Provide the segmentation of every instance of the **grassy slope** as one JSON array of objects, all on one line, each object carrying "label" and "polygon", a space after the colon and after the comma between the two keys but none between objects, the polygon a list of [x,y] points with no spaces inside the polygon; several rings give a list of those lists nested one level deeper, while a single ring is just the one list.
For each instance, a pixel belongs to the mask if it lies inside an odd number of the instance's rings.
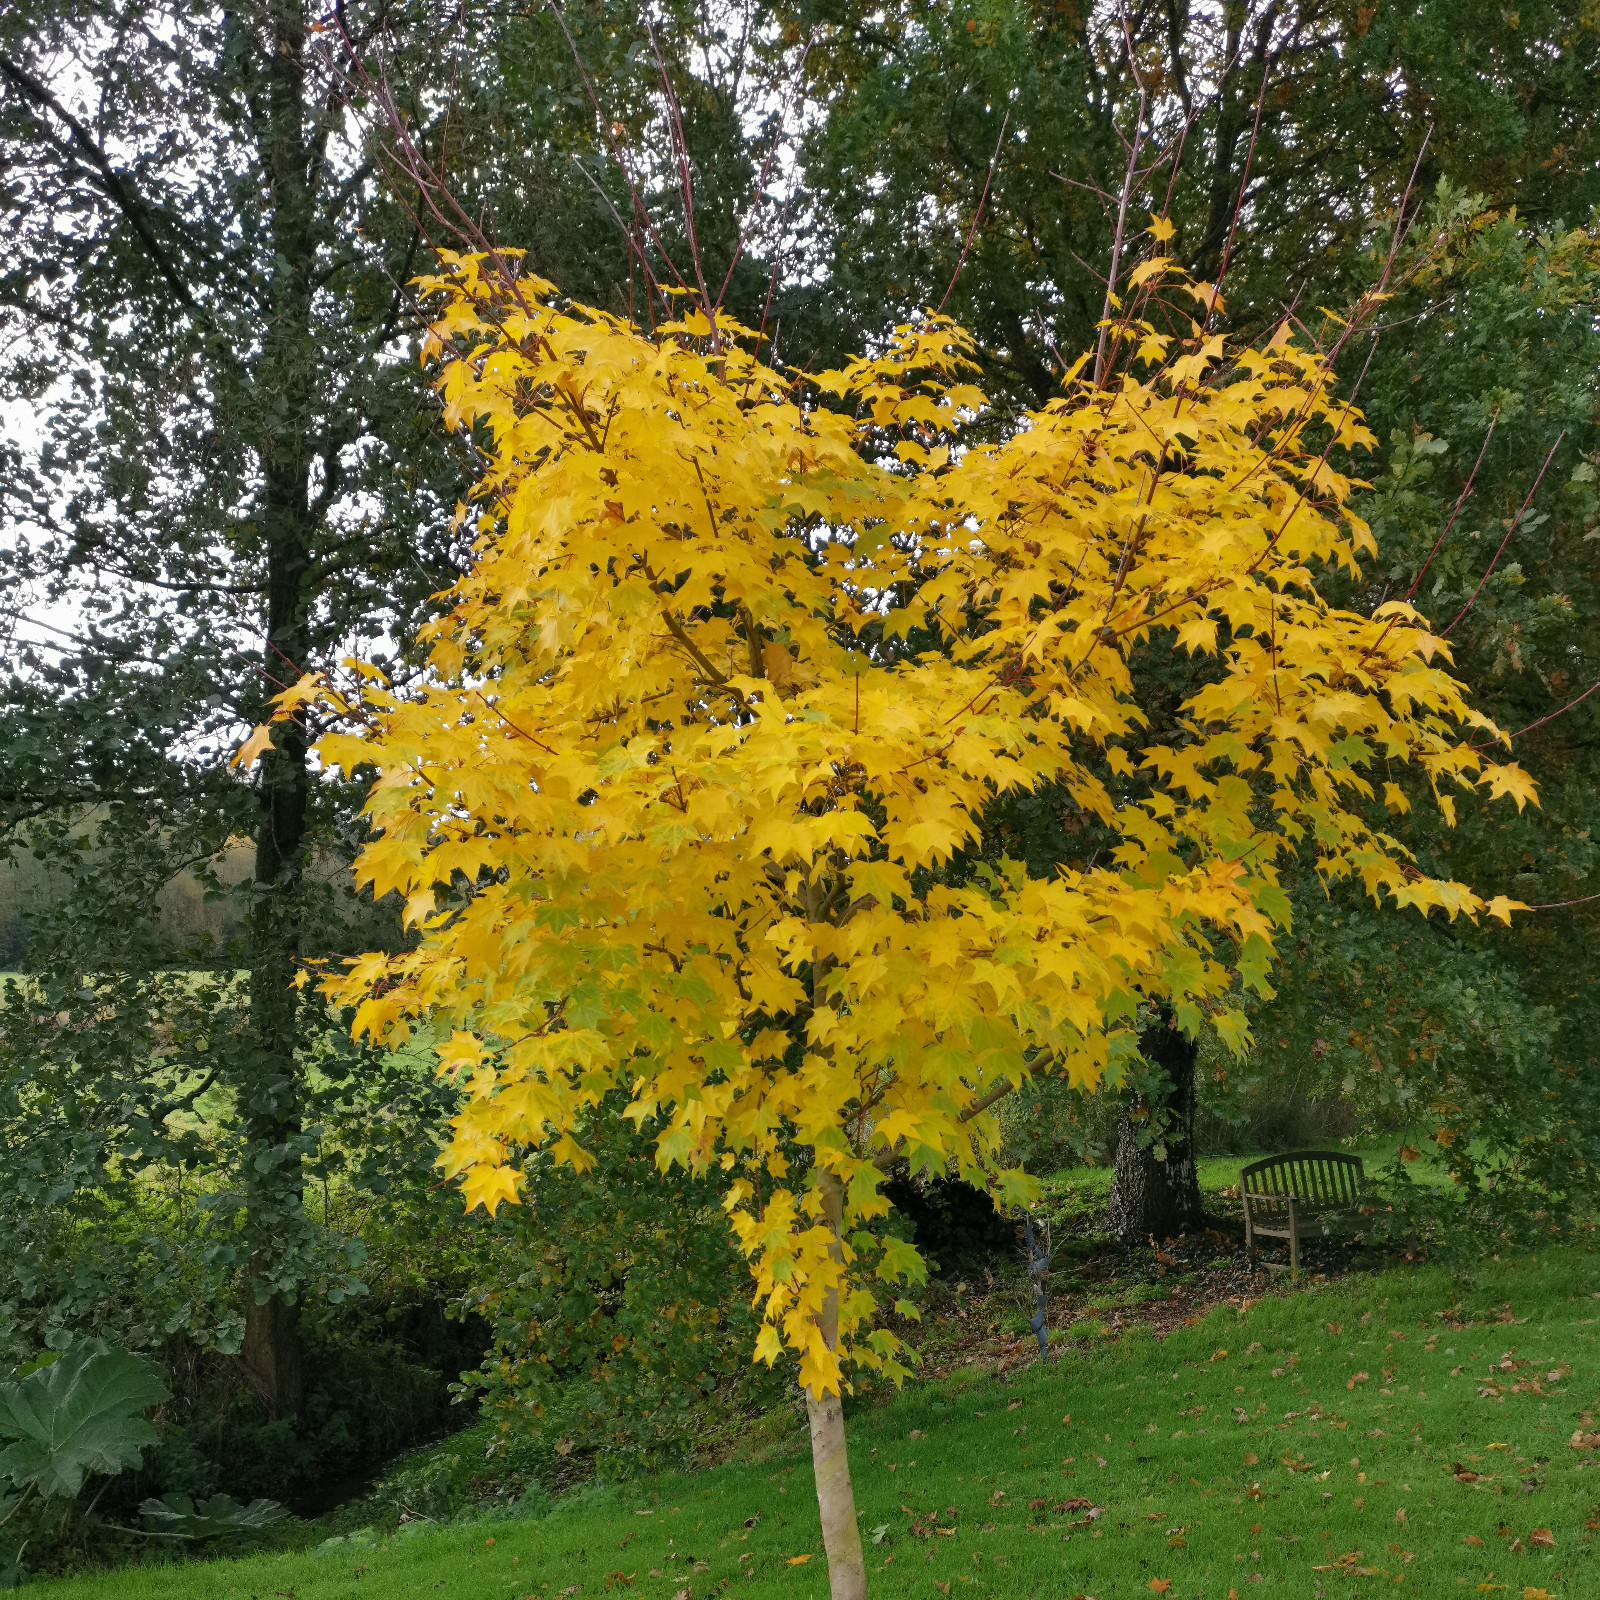
[{"label": "grassy slope", "polygon": [[[1447,1318],[1449,1282],[1439,1269],[1402,1269],[1222,1310],[1161,1344],[1135,1330],[1118,1341],[1068,1343],[1057,1362],[999,1379],[966,1375],[924,1385],[852,1422],[854,1472],[864,1528],[887,1524],[889,1542],[868,1552],[873,1595],[1134,1596],[1169,1578],[1171,1600],[1403,1593],[1547,1592],[1570,1600],[1600,1594],[1587,1521],[1600,1522],[1600,1471],[1566,1441],[1600,1399],[1600,1266],[1588,1251],[1562,1250],[1500,1267]],[[623,1592],[650,1599],[824,1600],[827,1593],[807,1458],[799,1455],[576,1494],[543,1521],[486,1523],[337,1546],[332,1551],[132,1570],[46,1584],[50,1600],[323,1600],[456,1595],[493,1600]],[[1105,1508],[1098,1520],[1053,1506],[1079,1495]],[[1507,1351],[1520,1366],[1492,1374],[1502,1393],[1479,1393]],[[1484,1481],[1462,1484],[1449,1469],[1459,1461]],[[1534,1529],[1550,1529],[1555,1547],[1528,1546]]]}]

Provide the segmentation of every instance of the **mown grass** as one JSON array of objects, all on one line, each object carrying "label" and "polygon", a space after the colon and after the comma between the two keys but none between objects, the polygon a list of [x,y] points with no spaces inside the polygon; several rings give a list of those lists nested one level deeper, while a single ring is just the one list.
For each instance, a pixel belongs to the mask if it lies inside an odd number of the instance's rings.
[{"label": "mown grass", "polygon": [[[1600,1596],[1591,1540],[1600,1523],[1600,1467],[1567,1441],[1600,1407],[1600,1267],[1587,1249],[1566,1248],[1492,1266],[1478,1287],[1455,1300],[1440,1268],[1401,1268],[1221,1309],[1160,1344],[1143,1331],[1065,1343],[1056,1361],[998,1378],[966,1374],[927,1384],[852,1419],[852,1459],[862,1526],[885,1540],[867,1548],[871,1591],[877,1597],[1138,1595],[1164,1592],[1173,1600],[1400,1594]],[[317,1552],[133,1569],[45,1584],[52,1600],[370,1600],[374,1595],[505,1600],[622,1594],[653,1600],[824,1600],[828,1588],[807,1459],[797,1437],[792,1455],[577,1492],[544,1518],[360,1535]]]}]

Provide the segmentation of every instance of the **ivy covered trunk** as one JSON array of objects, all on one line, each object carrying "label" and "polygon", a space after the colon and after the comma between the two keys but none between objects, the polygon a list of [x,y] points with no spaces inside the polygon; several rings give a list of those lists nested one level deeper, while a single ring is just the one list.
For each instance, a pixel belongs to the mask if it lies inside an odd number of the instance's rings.
[{"label": "ivy covered trunk", "polygon": [[[808,1390],[806,1396],[816,1488],[824,1547],[828,1564],[832,1600],[864,1600],[866,1591],[863,1548],[853,1499],[841,1395],[837,1392],[819,1397]],[[834,1237],[831,1252],[836,1260],[842,1261],[843,1188],[837,1175],[824,1169],[819,1178],[826,1222]],[[838,1350],[838,1292],[830,1290],[823,1303],[822,1335],[829,1350]]]},{"label": "ivy covered trunk", "polygon": [[[303,1120],[299,1077],[300,1007],[293,981],[303,939],[302,889],[307,851],[310,786],[304,731],[292,721],[280,726],[260,778],[250,945],[249,1039],[239,1091],[248,1134],[243,1182],[250,1246],[242,1356],[252,1386],[272,1415],[291,1415],[299,1409],[302,1386],[294,1241],[303,1241]],[[262,661],[262,685],[294,682],[309,666],[310,571],[318,512],[312,502],[311,473],[320,448],[311,428],[312,402],[320,383],[311,313],[317,234],[306,129],[306,21],[300,0],[273,0],[265,20],[266,111],[260,159],[267,187],[276,262],[269,289],[273,307],[258,375],[261,428],[256,447],[261,472],[267,613]]]},{"label": "ivy covered trunk", "polygon": [[1176,1237],[1202,1224],[1202,1206],[1198,1183],[1194,1134],[1197,1046],[1164,1017],[1141,1034],[1140,1047],[1147,1062],[1166,1076],[1165,1092],[1136,1092],[1125,1109],[1120,1124],[1108,1218],[1109,1229],[1126,1241]]}]

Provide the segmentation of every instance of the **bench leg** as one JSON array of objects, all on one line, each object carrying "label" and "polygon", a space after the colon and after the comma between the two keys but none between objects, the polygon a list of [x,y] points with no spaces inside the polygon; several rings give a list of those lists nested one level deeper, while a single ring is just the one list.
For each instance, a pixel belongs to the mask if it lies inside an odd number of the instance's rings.
[{"label": "bench leg", "polygon": [[1292,1197],[1289,1202],[1289,1237],[1291,1270],[1297,1272],[1299,1267],[1299,1243],[1300,1231],[1298,1209]]},{"label": "bench leg", "polygon": [[1254,1270],[1254,1246],[1253,1231],[1248,1204],[1245,1206],[1245,1241],[1246,1263],[1249,1270]]}]

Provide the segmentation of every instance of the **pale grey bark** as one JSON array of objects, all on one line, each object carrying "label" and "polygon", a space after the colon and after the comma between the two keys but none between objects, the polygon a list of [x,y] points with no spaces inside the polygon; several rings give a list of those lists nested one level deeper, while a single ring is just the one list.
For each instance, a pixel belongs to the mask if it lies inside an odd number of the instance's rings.
[{"label": "pale grey bark", "polygon": [[[865,1600],[866,1588],[863,1550],[850,1477],[842,1403],[840,1393],[819,1396],[807,1391],[806,1396],[817,1497],[832,1600]],[[836,1174],[825,1170],[820,1176],[825,1218],[834,1238],[831,1250],[836,1260],[842,1261],[843,1188]],[[838,1297],[831,1289],[825,1299],[821,1318],[823,1339],[830,1351],[838,1349]]]}]

